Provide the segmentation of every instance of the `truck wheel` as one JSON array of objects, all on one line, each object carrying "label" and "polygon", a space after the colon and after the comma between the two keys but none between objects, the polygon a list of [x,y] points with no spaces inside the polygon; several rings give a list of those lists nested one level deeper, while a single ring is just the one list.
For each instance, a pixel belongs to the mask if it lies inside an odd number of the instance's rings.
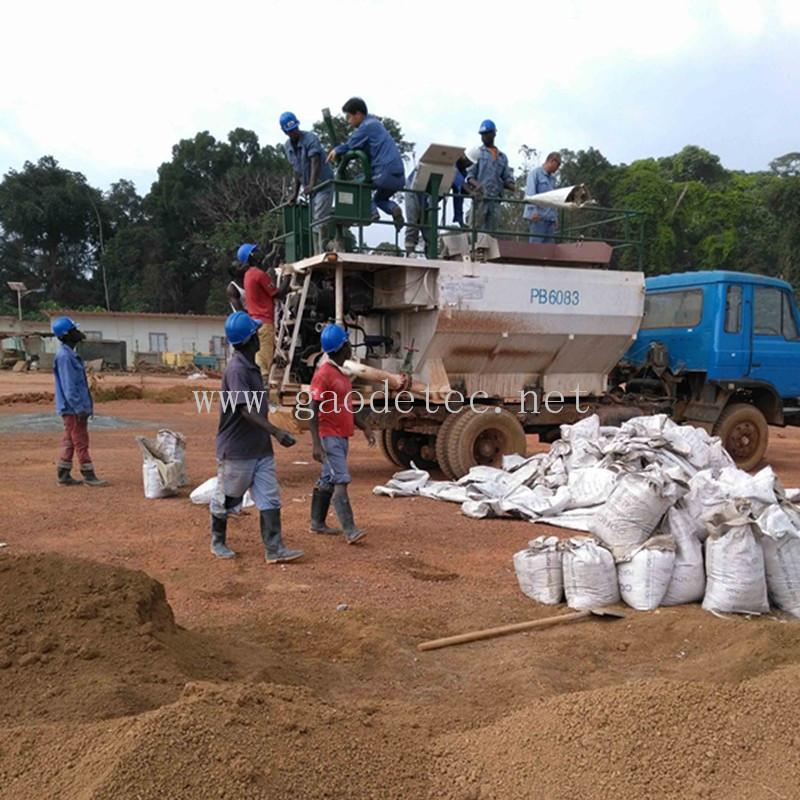
[{"label": "truck wheel", "polygon": [[725,448],[734,460],[739,468],[747,471],[756,467],[763,459],[767,448],[769,431],[767,421],[759,409],[746,403],[735,403],[725,409],[713,429],[713,433],[720,437]]},{"label": "truck wheel", "polygon": [[405,468],[409,466],[399,459],[399,455],[394,452],[391,440],[391,431],[387,429],[384,429],[379,432],[378,439],[379,446],[383,454],[388,461],[396,466]]},{"label": "truck wheel", "polygon": [[440,427],[437,434],[435,446],[436,458],[440,468],[448,480],[456,480],[458,477],[451,467],[447,458],[448,446],[452,436],[453,427],[460,417],[459,413],[450,413],[446,418]]},{"label": "truck wheel", "polygon": [[428,471],[438,468],[435,453],[435,436],[399,430],[390,430],[386,429],[381,438],[382,448],[392,462],[404,468],[410,468],[412,460],[417,468]]},{"label": "truck wheel", "polygon": [[514,453],[526,455],[526,440],[525,433],[520,423],[511,413],[504,409],[494,408],[482,413],[467,409],[462,412],[450,432],[447,453],[448,468],[458,477],[462,477],[474,466],[480,465],[485,466],[502,467],[502,456]]}]

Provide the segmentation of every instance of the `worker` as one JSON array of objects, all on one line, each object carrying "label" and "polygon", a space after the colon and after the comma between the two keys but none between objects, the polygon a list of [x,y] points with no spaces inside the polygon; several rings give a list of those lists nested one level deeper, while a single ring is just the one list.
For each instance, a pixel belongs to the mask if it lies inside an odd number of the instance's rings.
[{"label": "worker", "polygon": [[321,182],[332,181],[334,176],[331,167],[323,158],[324,152],[318,137],[313,132],[301,130],[299,121],[294,113],[288,111],[281,114],[279,122],[282,130],[288,137],[284,145],[284,150],[295,175],[293,193],[289,200],[290,205],[297,202],[301,187],[312,208],[312,228],[315,233],[315,249],[317,253],[325,249],[329,224],[321,222],[331,216],[333,201],[333,188],[332,183],[315,192],[316,185]]},{"label": "worker", "polygon": [[225,370],[221,385],[221,406],[218,430],[216,437],[217,485],[210,504],[211,524],[211,553],[220,558],[232,558],[237,554],[226,545],[227,515],[241,506],[244,495],[249,488],[259,513],[260,531],[265,550],[265,561],[270,564],[294,561],[305,555],[302,551],[287,549],[282,540],[280,495],[271,438],[275,438],[284,448],[296,444],[293,435],[269,422],[268,407],[256,360],[260,346],[258,332],[263,324],[241,310],[228,315],[225,324],[225,335],[234,348],[234,353]]},{"label": "worker", "polygon": [[392,217],[398,233],[405,224],[401,208],[390,198],[398,191],[403,189],[405,181],[404,164],[396,143],[378,118],[368,114],[365,100],[354,96],[346,102],[342,108],[349,126],[354,129],[348,140],[332,149],[326,158],[330,162],[352,150],[361,150],[367,155],[371,168],[371,182],[375,189],[372,200],[372,219],[376,222],[379,218],[378,207]]},{"label": "worker", "polygon": [[261,323],[257,333],[260,344],[256,360],[261,372],[264,388],[269,389],[269,375],[273,359],[275,332],[274,322],[275,318],[275,300],[282,300],[289,291],[290,278],[286,276],[279,287],[275,287],[274,270],[269,273],[260,268],[255,255],[257,244],[245,243],[238,248],[237,259],[246,269],[244,273],[244,290],[249,315]]},{"label": "worker", "polygon": [[411,191],[417,172],[416,167],[410,174],[406,182],[405,209],[406,214],[405,251],[407,256],[412,257],[415,253],[421,231],[426,248],[428,243],[427,217],[430,206],[428,194],[423,191]]},{"label": "worker", "polygon": [[461,227],[465,227],[464,214],[463,210],[464,206],[464,185],[466,181],[467,170],[472,163],[469,157],[466,155],[459,158],[456,163],[456,168],[452,185],[453,203],[453,223]]},{"label": "worker", "polygon": [[[88,419],[93,413],[93,405],[83,361],[75,350],[78,343],[86,338],[75,322],[68,317],[63,316],[53,319],[52,332],[61,341],[53,365],[54,375],[56,411],[62,417],[64,431],[57,469],[57,483],[65,487],[84,484],[94,487],[106,486],[108,482],[97,477],[89,451]],[[76,480],[71,476],[72,460],[76,453],[83,480]]]},{"label": "worker", "polygon": [[331,501],[348,544],[353,544],[365,536],[367,532],[356,527],[348,493],[348,485],[351,481],[347,460],[350,439],[356,425],[361,429],[370,447],[375,445],[375,436],[366,420],[352,412],[351,382],[342,370],[342,366],[352,353],[347,332],[339,325],[327,324],[321,334],[321,345],[325,355],[315,371],[311,384],[312,415],[310,422],[313,458],[323,465],[320,477],[313,491],[311,509],[311,532],[334,535],[339,530],[326,527],[326,517]]},{"label": "worker", "polygon": [[[523,216],[529,223],[530,236],[528,242],[537,243],[546,243],[554,241],[554,236],[558,226],[557,210],[551,207],[539,206],[535,204],[527,204],[524,209]],[[546,192],[553,191],[556,187],[556,180],[555,175],[561,164],[561,154],[555,151],[548,154],[543,165],[537,167],[529,172],[526,185],[526,196],[532,196]]]},{"label": "worker", "polygon": [[497,228],[499,220],[500,199],[504,190],[515,190],[513,171],[509,166],[508,157],[495,146],[495,141],[497,130],[495,123],[487,118],[480,125],[479,132],[482,142],[475,162],[468,168],[466,182],[473,195],[472,211],[473,222],[478,229],[493,231]]},{"label": "worker", "polygon": [[249,267],[247,261],[243,264],[237,260],[230,268],[229,272],[231,279],[226,289],[226,295],[232,312],[239,311],[246,311],[246,296],[244,288],[244,277]]}]

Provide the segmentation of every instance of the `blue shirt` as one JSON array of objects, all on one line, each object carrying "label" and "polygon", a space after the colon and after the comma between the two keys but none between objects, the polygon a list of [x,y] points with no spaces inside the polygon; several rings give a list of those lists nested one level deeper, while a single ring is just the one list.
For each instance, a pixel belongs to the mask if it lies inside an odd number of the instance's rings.
[{"label": "blue shirt", "polygon": [[480,154],[477,162],[472,164],[467,171],[467,177],[478,181],[482,187],[484,196],[498,198],[502,196],[504,188],[513,189],[514,185],[513,172],[509,166],[507,155],[495,148],[496,158],[489,148],[484,145],[480,149]]},{"label": "blue shirt", "polygon": [[360,150],[365,152],[370,162],[372,175],[404,175],[404,165],[397,146],[393,139],[380,120],[372,115],[367,115],[359,126],[352,133],[347,141],[335,148],[335,152],[340,156],[352,150]]},{"label": "blue shirt", "polygon": [[54,373],[56,411],[59,415],[72,414],[84,414],[91,415],[93,411],[93,403],[89,390],[83,361],[74,349],[62,342],[54,359],[53,369]]},{"label": "blue shirt", "polygon": [[264,430],[255,426],[242,417],[242,411],[248,409],[248,399],[252,411],[260,414],[266,419],[268,411],[268,400],[261,376],[260,368],[254,363],[248,360],[241,352],[234,350],[223,375],[221,386],[219,427],[216,438],[216,456],[218,460],[228,459],[233,460],[256,459],[273,455],[271,436]]},{"label": "blue shirt", "polygon": [[317,156],[320,160],[320,167],[317,180],[321,182],[333,179],[333,171],[331,167],[326,161],[326,157],[318,137],[314,133],[307,131],[301,131],[300,136],[296,144],[289,138],[284,145],[284,151],[295,174],[305,188],[309,183],[311,171],[311,158]]},{"label": "blue shirt", "polygon": [[[547,173],[541,165],[535,169],[529,172],[526,184],[526,195],[529,196],[551,191],[556,188],[556,182],[555,173],[551,174]],[[529,204],[524,207],[523,218],[530,220],[534,213],[538,213],[543,221],[552,222],[557,221],[557,209],[550,207],[538,206],[534,204]]]}]

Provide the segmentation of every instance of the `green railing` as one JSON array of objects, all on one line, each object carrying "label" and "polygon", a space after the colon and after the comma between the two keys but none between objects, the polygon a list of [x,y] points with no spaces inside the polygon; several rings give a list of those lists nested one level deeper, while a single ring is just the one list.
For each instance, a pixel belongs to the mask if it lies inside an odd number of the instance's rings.
[{"label": "green railing", "polygon": [[[282,215],[283,234],[276,238],[284,243],[286,262],[295,262],[322,250],[322,242],[335,241],[335,249],[351,252],[385,252],[396,254],[404,252],[405,231],[397,232],[392,221],[387,219],[373,220],[371,214],[371,196],[374,188],[364,180],[348,180],[343,177],[346,163],[341,163],[334,179],[318,184],[309,203],[284,204],[275,210]],[[447,221],[454,194],[438,196],[439,180],[434,175],[426,193],[404,189],[395,195],[417,195],[420,207],[425,209],[423,220],[405,224],[419,229],[424,243],[425,255],[429,258],[439,258],[439,236],[449,233],[467,233],[473,250],[480,234],[486,233],[498,238],[525,241],[530,235],[528,222],[522,216],[526,201],[518,198],[480,197],[481,202],[495,202],[499,204],[497,211],[498,225],[494,228],[478,227],[473,213],[470,222],[462,226]],[[645,213],[636,211],[587,205],[580,208],[560,210],[558,228],[553,237],[556,242],[595,241],[608,243],[614,250],[613,267],[624,259],[626,265],[641,270],[643,266]],[[390,248],[367,245],[364,238],[365,228],[376,225],[391,228]],[[313,219],[314,198],[318,193],[332,191],[331,211],[319,219]],[[473,200],[472,195],[463,195],[464,200]]]}]

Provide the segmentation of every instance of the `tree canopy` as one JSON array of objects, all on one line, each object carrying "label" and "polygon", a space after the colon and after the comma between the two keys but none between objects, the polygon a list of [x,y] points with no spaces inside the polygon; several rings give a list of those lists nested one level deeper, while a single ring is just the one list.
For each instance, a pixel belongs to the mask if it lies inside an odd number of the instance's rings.
[{"label": "tree canopy", "polygon": [[[36,303],[65,306],[105,307],[107,285],[109,306],[114,310],[210,313],[225,312],[225,288],[236,249],[243,240],[264,243],[277,233],[278,218],[271,212],[288,197],[293,179],[281,144],[261,144],[255,132],[238,127],[220,141],[205,130],[174,145],[170,159],[159,166],[156,180],[142,197],[132,182],[121,178],[104,191],[90,185],[81,173],[69,170],[49,155],[9,171],[0,182],[0,281],[25,281],[29,287],[45,289],[25,302],[29,314],[35,311]],[[780,276],[800,284],[800,152],[786,153],[771,160],[768,171],[749,173],[727,170],[715,154],[692,144],[673,155],[636,161],[631,164],[612,164],[598,149],[563,150],[559,184],[587,183],[601,206],[644,211],[644,270],[649,274],[718,268],[736,269]],[[382,118],[405,157],[414,151],[397,120]],[[620,251],[616,266],[636,268],[638,262],[633,251]],[[311,126],[327,148],[332,145],[327,127],[320,121]],[[0,301],[0,313],[14,313],[14,297],[6,291]],[[343,116],[332,118],[339,141],[349,134]],[[503,213],[516,227],[520,210],[516,207]],[[517,171],[517,186],[524,187],[525,171]]]}]

